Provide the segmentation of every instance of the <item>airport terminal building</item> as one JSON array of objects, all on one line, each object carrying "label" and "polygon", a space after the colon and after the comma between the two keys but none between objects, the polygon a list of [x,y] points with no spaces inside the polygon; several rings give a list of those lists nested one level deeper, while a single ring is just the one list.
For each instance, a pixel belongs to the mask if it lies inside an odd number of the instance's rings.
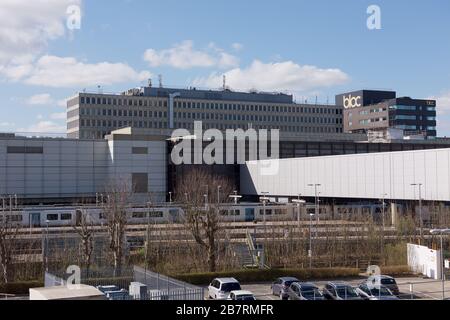
[{"label": "airport terminal building", "polygon": [[[448,172],[449,162],[443,155],[446,149],[450,150],[450,139],[407,139],[400,137],[371,140],[363,129],[357,133],[342,133],[344,113],[357,107],[348,110],[347,105],[300,105],[293,102],[292,96],[281,94],[231,92],[227,90],[221,91],[183,90],[146,87],[115,95],[81,93],[68,101],[68,138],[23,137],[12,134],[0,135],[0,198],[17,197],[21,203],[37,204],[68,203],[81,200],[95,201],[96,194],[103,192],[110,182],[118,179],[128,181],[137,201],[167,201],[169,192],[175,192],[177,181],[194,167],[199,166],[230,178],[240,193],[252,199],[262,191],[278,196],[312,195],[311,190],[300,187],[298,183],[323,183],[318,178],[326,172],[327,180],[322,184],[340,192],[332,192],[322,195],[338,199],[360,199],[376,195],[354,193],[355,182],[364,179],[363,187],[379,189],[380,171],[386,171],[387,179],[411,181],[411,168],[423,169],[427,176],[440,174],[430,191],[449,182]],[[280,129],[279,156],[282,166],[278,177],[260,177],[245,164],[190,164],[174,165],[171,161],[170,153],[178,141],[170,139],[174,128],[191,129],[196,120],[201,120],[205,129],[216,127],[223,130],[235,128]],[[395,92],[365,92],[353,102],[370,105],[395,100]],[[293,183],[283,175],[298,172],[305,167],[310,177],[296,176],[298,181]],[[410,193],[396,192],[392,186],[390,196],[411,199]],[[439,201],[450,201],[446,195],[432,191],[431,196]],[[396,157],[404,157],[413,161],[393,161]],[[250,156],[247,151],[246,161],[258,161]],[[202,147],[206,148],[210,142],[202,140]],[[407,158],[412,154],[417,154],[419,158]],[[201,137],[189,140],[192,144]],[[228,151],[224,144],[224,156]]]}]

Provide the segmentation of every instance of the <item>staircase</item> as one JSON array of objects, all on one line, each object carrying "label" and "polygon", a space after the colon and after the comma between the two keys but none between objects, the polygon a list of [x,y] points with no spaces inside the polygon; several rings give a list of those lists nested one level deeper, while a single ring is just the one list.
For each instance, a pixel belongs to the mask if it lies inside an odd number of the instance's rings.
[{"label": "staircase", "polygon": [[256,264],[254,260],[253,255],[250,250],[247,244],[248,243],[236,243],[232,245],[232,250],[234,251],[235,255],[238,259],[242,267],[247,268],[251,268],[256,267]]}]

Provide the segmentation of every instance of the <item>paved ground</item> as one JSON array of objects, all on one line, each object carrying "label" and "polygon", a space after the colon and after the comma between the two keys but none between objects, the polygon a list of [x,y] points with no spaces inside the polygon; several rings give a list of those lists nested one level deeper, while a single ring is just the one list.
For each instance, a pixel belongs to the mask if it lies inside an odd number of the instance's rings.
[{"label": "paved ground", "polygon": [[[406,299],[442,299],[442,282],[440,281],[433,280],[416,277],[411,277],[407,278],[396,278],[400,291],[400,299]],[[272,295],[271,288],[271,283],[260,283],[256,284],[241,284],[243,290],[248,290],[254,293],[258,301],[259,300],[280,300],[279,297]],[[450,281],[446,281],[445,286],[445,298],[450,300]],[[364,280],[360,278],[347,280],[345,281],[352,285],[356,286]],[[310,281],[317,285],[321,289],[329,281]],[[411,294],[411,284],[413,292]],[[207,296],[207,288],[205,292]]]}]

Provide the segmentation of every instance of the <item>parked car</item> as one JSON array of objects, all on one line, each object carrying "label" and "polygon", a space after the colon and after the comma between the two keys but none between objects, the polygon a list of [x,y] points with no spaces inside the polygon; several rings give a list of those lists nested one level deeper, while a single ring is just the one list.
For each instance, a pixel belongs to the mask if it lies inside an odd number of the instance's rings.
[{"label": "parked car", "polygon": [[293,282],[290,286],[288,290],[288,299],[291,300],[324,300],[324,295],[320,292],[318,287],[311,283],[310,283]]},{"label": "parked car", "polygon": [[393,277],[385,275],[378,275],[380,276],[375,276],[372,278],[376,280],[375,281],[380,283],[391,291],[394,295],[398,296],[400,293],[399,288],[396,281]]},{"label": "parked car", "polygon": [[370,287],[369,286],[367,282],[364,282],[360,284],[356,290],[361,297],[366,300],[399,300],[399,298],[392,293],[387,287],[382,285],[378,288],[374,288]]},{"label": "parked car", "polygon": [[215,278],[211,283],[208,288],[208,295],[210,299],[223,300],[227,299],[230,293],[230,292],[234,291],[241,290],[241,287],[238,281],[234,278]]},{"label": "parked car", "polygon": [[252,292],[243,290],[237,290],[230,292],[230,293],[227,300],[247,301],[252,301],[256,300],[256,299]]},{"label": "parked car", "polygon": [[280,297],[280,299],[284,300],[288,298],[288,290],[291,284],[295,282],[300,282],[297,278],[293,277],[280,277],[274,281],[271,287],[272,293],[272,294]]},{"label": "parked car", "polygon": [[323,294],[326,299],[331,300],[363,300],[360,296],[352,286],[346,283],[342,282],[330,282],[325,285],[323,290]]}]

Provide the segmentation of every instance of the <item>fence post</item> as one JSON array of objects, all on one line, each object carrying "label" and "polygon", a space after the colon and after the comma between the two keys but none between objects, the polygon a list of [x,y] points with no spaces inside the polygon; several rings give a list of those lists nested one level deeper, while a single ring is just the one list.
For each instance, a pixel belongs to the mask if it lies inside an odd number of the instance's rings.
[{"label": "fence post", "polygon": [[414,298],[413,283],[410,283],[410,297],[412,301]]}]

